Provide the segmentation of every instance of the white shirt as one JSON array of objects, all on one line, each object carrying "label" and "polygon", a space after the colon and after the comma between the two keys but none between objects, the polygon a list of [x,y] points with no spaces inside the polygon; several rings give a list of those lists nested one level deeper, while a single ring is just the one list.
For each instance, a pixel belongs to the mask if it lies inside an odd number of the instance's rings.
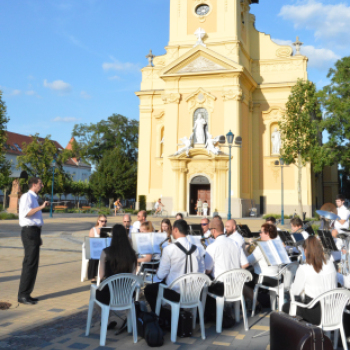
[{"label": "white shirt", "polygon": [[[166,283],[168,286],[176,279],[181,276],[185,274],[186,259],[186,255],[175,244],[171,244],[164,248],[157,274],[158,279],[162,280],[166,279]],[[198,272],[203,274],[205,272],[204,259],[200,254],[197,248],[196,251],[188,258],[187,267],[187,273],[191,273],[191,266],[190,259],[192,259],[192,272],[194,273]],[[191,244],[186,237],[182,237],[174,241],[180,243],[186,250],[190,250]],[[173,289],[179,293],[178,285]]]},{"label": "white shirt", "polygon": [[159,208],[160,204],[161,203],[157,202],[156,203],[154,208],[157,210]]},{"label": "white shirt", "polygon": [[211,271],[211,275],[215,278],[221,274],[225,272],[233,269],[237,269],[241,268],[241,248],[234,242],[227,237],[223,235],[217,237],[213,243],[207,247],[206,251],[205,260],[205,267],[207,271]]},{"label": "white shirt", "polygon": [[130,232],[135,233],[139,232],[140,231],[141,223],[140,221],[136,221],[130,228]]},{"label": "white shirt", "polygon": [[337,288],[337,274],[333,263],[329,259],[325,265],[324,263],[322,269],[318,274],[314,269],[312,265],[307,264],[299,265],[294,282],[291,287],[291,292],[295,295],[300,295],[303,293],[311,298],[315,298],[324,293],[330,290]]},{"label": "white shirt", "polygon": [[241,234],[238,233],[238,231],[236,231],[229,236],[227,237],[234,241],[238,243],[237,244],[243,249],[244,252],[245,248],[245,241]]},{"label": "white shirt", "polygon": [[38,201],[38,197],[36,193],[30,190],[28,192],[22,195],[20,199],[19,210],[19,224],[21,227],[30,226],[37,226],[42,227],[43,225],[42,211],[41,210],[37,212],[33,215],[29,217],[27,217],[27,215],[31,210],[36,208],[39,207]]},{"label": "white shirt", "polygon": [[203,205],[203,209],[208,209],[208,203],[205,203],[204,201]]},{"label": "white shirt", "polygon": [[265,275],[276,275],[278,272],[278,266],[269,266],[266,261],[263,255],[259,246],[257,246],[251,255],[248,256],[248,260],[250,264],[254,267],[254,273],[259,275],[259,274],[263,273]]},{"label": "white shirt", "polygon": [[342,224],[337,220],[334,225],[335,229],[340,233],[342,232],[342,229],[349,229],[349,224],[350,212],[343,204],[341,207],[337,209],[338,216],[339,216],[341,220],[345,220],[347,221],[343,224]]}]

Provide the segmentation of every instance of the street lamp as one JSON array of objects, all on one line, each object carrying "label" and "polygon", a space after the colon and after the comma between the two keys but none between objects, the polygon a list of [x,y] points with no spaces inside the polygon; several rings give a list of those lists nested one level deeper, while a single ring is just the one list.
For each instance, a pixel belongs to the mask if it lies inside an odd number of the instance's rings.
[{"label": "street lamp", "polygon": [[50,214],[50,218],[54,217],[53,216],[53,199],[54,183],[55,168],[56,166],[56,160],[54,159],[51,164],[53,177],[52,178],[52,188],[51,197]]},{"label": "street lamp", "polygon": [[[231,166],[232,148],[234,147],[241,148],[242,146],[242,139],[240,136],[236,136],[234,139],[234,135],[231,130],[226,134],[226,140],[228,145],[222,146],[220,147],[228,147],[229,149],[229,170],[228,191],[228,210],[227,219],[230,220],[232,216],[231,213]],[[220,141],[220,143],[224,143],[224,140]],[[232,145],[234,141],[235,145]]]},{"label": "street lamp", "polygon": [[342,180],[343,178],[343,174],[341,173],[339,174],[340,180],[340,192],[342,195],[343,191],[343,184]]},{"label": "street lamp", "polygon": [[286,166],[288,166],[288,164],[285,164],[285,162],[283,158],[280,158],[279,162],[277,159],[275,162],[275,166],[281,168],[281,224],[284,225],[284,185],[283,168]]}]

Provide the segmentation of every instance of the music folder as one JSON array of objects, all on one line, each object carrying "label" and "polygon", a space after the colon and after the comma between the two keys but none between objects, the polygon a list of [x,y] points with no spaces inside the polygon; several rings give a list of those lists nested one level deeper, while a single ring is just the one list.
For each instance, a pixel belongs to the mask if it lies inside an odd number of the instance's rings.
[{"label": "music folder", "polygon": [[132,237],[133,247],[137,254],[143,255],[148,254],[161,254],[160,245],[167,237],[167,233],[165,232],[154,232],[150,233],[132,233]]},{"label": "music folder", "polygon": [[85,247],[85,257],[86,259],[90,259],[99,260],[103,249],[104,249],[110,246],[111,242],[111,238],[110,237],[106,238],[85,237],[84,239]]},{"label": "music folder", "polygon": [[259,246],[264,257],[266,261],[269,266],[276,266],[284,264],[288,264],[292,262],[291,261],[283,245],[282,241],[278,239],[273,239],[275,240],[261,241],[257,241],[258,246]]},{"label": "music folder", "polygon": [[292,235],[295,241],[296,245],[301,245],[303,244],[305,240],[303,235],[300,233],[293,233]]},{"label": "music folder", "polygon": [[332,251],[338,251],[338,249],[336,246],[330,230],[318,230],[318,235],[324,248]]}]

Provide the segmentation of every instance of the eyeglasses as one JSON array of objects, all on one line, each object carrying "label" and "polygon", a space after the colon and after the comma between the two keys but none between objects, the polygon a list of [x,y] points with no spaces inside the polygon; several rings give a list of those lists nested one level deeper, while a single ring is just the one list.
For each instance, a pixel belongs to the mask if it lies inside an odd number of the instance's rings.
[{"label": "eyeglasses", "polygon": [[107,220],[98,220],[103,223],[107,223]]},{"label": "eyeglasses", "polygon": [[207,226],[208,224],[207,223],[203,224],[205,223],[201,224],[201,226]]}]

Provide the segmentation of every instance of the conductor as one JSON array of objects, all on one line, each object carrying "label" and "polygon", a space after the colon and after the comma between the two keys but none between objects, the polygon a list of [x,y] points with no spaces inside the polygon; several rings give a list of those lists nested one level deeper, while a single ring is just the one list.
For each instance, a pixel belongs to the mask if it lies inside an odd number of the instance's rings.
[{"label": "conductor", "polygon": [[40,178],[33,177],[28,180],[29,191],[20,197],[19,212],[19,224],[22,228],[21,233],[21,237],[24,248],[24,257],[18,295],[18,302],[29,305],[37,303],[38,299],[32,298],[31,294],[34,288],[38,269],[40,246],[42,244],[41,237],[41,230],[43,225],[42,210],[50,203],[46,201],[41,205],[39,207],[38,200],[38,194],[44,186]]}]

